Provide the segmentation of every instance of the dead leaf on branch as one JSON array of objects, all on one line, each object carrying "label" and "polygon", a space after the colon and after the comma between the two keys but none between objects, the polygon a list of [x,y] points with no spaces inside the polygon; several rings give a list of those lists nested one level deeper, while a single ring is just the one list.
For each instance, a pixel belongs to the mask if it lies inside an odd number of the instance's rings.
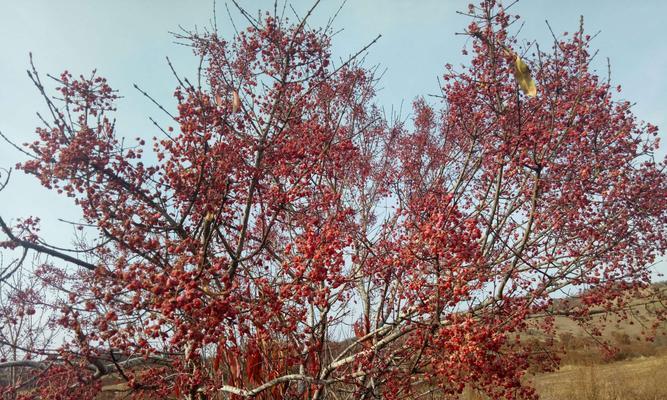
[{"label": "dead leaf on branch", "polygon": [[515,55],[514,70],[515,77],[519,86],[526,96],[531,97],[535,97],[537,93],[536,85],[531,75],[530,70],[527,64],[517,55]]},{"label": "dead leaf on branch", "polygon": [[233,91],[232,96],[232,112],[235,113],[240,109],[241,102],[240,101],[239,95],[237,91]]},{"label": "dead leaf on branch", "polygon": [[[232,107],[232,113],[236,113],[240,110],[241,104],[240,98],[238,93],[235,89],[233,92],[232,90],[232,99],[231,103]],[[221,96],[216,94],[215,98],[215,102],[218,107],[221,107],[223,104],[223,100]]]}]

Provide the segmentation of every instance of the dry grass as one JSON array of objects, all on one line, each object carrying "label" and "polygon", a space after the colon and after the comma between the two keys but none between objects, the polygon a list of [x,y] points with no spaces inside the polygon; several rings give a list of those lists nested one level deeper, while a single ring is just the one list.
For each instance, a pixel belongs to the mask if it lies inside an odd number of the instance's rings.
[{"label": "dry grass", "polygon": [[[533,376],[529,379],[535,387],[542,400],[561,400],[565,399],[584,400],[663,400],[667,399],[667,354],[662,356],[644,357],[606,364],[578,365],[568,365],[555,372]],[[467,390],[460,396],[461,400],[485,400],[488,398],[471,390]]]},{"label": "dry grass", "polygon": [[578,399],[585,400],[650,400],[667,399],[667,356],[656,356],[623,361],[607,364],[584,366],[567,366],[554,373],[539,375],[533,378],[538,392],[544,400]]}]

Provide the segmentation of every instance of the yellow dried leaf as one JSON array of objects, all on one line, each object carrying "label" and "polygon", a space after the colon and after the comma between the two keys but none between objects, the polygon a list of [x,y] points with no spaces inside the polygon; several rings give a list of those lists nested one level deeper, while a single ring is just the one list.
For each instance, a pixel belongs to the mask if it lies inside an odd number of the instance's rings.
[{"label": "yellow dried leaf", "polygon": [[514,67],[515,77],[519,86],[524,93],[529,97],[535,97],[537,93],[536,85],[534,80],[532,79],[528,65],[516,54]]}]

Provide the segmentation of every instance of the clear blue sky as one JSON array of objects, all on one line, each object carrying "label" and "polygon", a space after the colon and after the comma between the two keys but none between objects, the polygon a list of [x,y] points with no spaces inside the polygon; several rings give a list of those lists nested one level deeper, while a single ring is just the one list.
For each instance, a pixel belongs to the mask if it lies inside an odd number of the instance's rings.
[{"label": "clear blue sky", "polygon": [[[135,82],[166,104],[173,104],[171,97],[175,85],[164,58],[169,55],[179,72],[191,76],[196,70],[196,60],[186,48],[175,45],[169,31],[178,31],[179,25],[188,28],[210,26],[212,20],[213,0],[190,1],[86,0],[0,0],[0,131],[20,143],[33,140],[37,119],[34,112],[45,108],[25,72],[28,65],[28,52],[32,51],[38,68],[43,73],[59,74],[65,68],[76,74],[85,73],[96,67],[123,96],[118,108],[118,126],[121,134],[128,137],[156,135],[147,116],[162,119],[162,115],[131,86]],[[438,92],[436,77],[442,75],[444,63],[456,64],[462,61],[460,50],[465,38],[453,35],[467,25],[468,19],[455,13],[465,9],[468,1],[452,0],[350,0],[340,14],[336,26],[344,29],[334,40],[334,53],[342,57],[356,51],[380,33],[384,36],[370,51],[366,61],[387,68],[378,98],[385,107],[398,107],[403,100],[408,106],[415,96]],[[663,21],[667,11],[667,1],[587,0],[522,0],[511,9],[522,16],[525,24],[520,37],[548,45],[551,38],[544,21],[548,19],[556,32],[577,30],[580,15],[584,15],[588,32],[602,31],[593,46],[599,48],[598,67],[606,75],[606,56],[612,60],[612,80],[624,87],[623,98],[636,102],[635,111],[638,117],[667,128],[667,24]],[[41,189],[35,180],[15,173],[9,188],[0,194],[0,215],[6,218],[31,215],[42,216],[44,235],[58,244],[68,245],[71,229],[57,221],[58,216],[77,220],[77,213],[69,200]],[[324,24],[341,0],[324,0],[311,24]],[[0,166],[9,167],[22,159],[20,153],[1,142],[0,147]],[[217,0],[218,27],[226,34],[232,32],[222,0]],[[239,1],[249,10],[274,7],[272,1]],[[296,10],[302,12],[312,1],[292,1]],[[664,143],[661,154],[665,154],[667,135],[664,128],[660,134]],[[667,272],[664,262],[659,268],[663,273]]]}]

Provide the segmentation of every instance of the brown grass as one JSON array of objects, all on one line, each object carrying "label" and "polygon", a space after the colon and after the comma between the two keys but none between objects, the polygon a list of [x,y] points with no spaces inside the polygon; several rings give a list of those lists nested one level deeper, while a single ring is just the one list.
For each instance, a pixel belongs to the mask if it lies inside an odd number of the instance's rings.
[{"label": "brown grass", "polygon": [[650,400],[667,399],[667,356],[657,356],[655,357],[645,357],[624,361],[586,366],[567,366],[554,373],[539,375],[532,379],[543,400],[579,399],[584,400]]},{"label": "brown grass", "polygon": [[[568,365],[555,372],[533,376],[529,380],[535,387],[542,400],[561,400],[565,399],[584,400],[663,400],[667,399],[667,354],[662,356],[644,357],[605,364],[579,365]],[[487,400],[487,397],[472,390],[467,390],[461,395],[460,400]]]}]

